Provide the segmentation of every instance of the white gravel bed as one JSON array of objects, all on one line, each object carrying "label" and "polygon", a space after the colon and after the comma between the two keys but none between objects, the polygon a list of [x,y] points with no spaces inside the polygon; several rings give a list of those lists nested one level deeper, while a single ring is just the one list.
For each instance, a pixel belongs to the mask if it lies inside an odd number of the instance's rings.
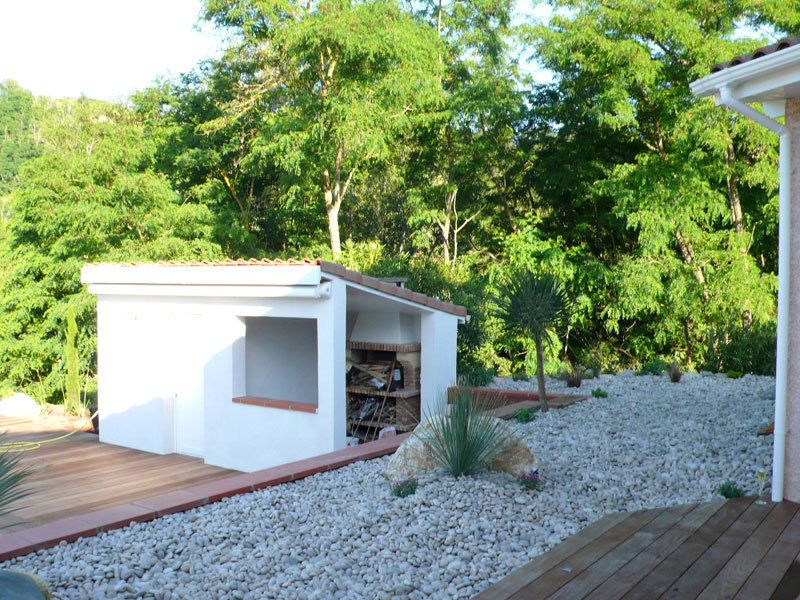
[{"label": "white gravel bed", "polygon": [[[756,438],[756,430],[772,422],[773,378],[685,375],[683,381],[674,385],[665,377],[622,375],[585,381],[578,392],[588,394],[597,386],[609,392],[607,399],[592,398],[564,409],[550,411],[518,429],[541,462],[544,487],[540,492],[525,491],[513,478],[493,472],[459,480],[436,472],[423,475],[417,493],[404,499],[393,498],[383,473],[389,457],[376,459],[119,530],[7,561],[0,566],[36,572],[50,584],[56,598],[146,598],[169,599],[232,598],[387,598],[469,598],[606,513],[711,500],[721,482],[730,478],[751,493],[757,488],[756,472],[771,467],[772,436]],[[535,389],[535,384],[500,379],[497,386]],[[571,392],[560,382],[550,382],[548,392]]]}]

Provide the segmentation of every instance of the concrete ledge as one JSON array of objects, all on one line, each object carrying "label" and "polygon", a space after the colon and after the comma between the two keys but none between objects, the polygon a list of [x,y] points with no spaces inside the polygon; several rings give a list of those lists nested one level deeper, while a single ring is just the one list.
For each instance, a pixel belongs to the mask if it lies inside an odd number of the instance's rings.
[{"label": "concrete ledge", "polygon": [[267,407],[302,412],[317,414],[318,410],[317,404],[297,402],[254,396],[242,396],[232,398],[233,403],[255,406]]},{"label": "concrete ledge", "polygon": [[68,542],[126,526],[133,522],[145,522],[165,515],[184,511],[229,497],[304,478],[314,474],[336,469],[353,463],[394,453],[397,449],[411,434],[407,433],[314,457],[251,473],[243,473],[183,489],[80,515],[40,525],[0,536],[0,562],[5,560],[57,545],[62,541]]}]

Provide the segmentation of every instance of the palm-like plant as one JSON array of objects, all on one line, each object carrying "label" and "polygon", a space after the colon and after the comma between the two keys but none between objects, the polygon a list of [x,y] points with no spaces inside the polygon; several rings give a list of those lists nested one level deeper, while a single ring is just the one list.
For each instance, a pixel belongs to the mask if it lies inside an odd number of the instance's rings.
[{"label": "palm-like plant", "polygon": [[496,298],[494,314],[503,321],[505,331],[534,340],[536,353],[538,390],[542,411],[548,411],[544,375],[543,346],[545,342],[552,343],[551,329],[559,324],[566,318],[568,311],[568,299],[565,291],[553,276],[546,274],[538,274],[530,270],[515,272],[507,282],[499,285],[499,294]]},{"label": "palm-like plant", "polygon": [[0,433],[0,517],[8,514],[17,509],[8,507],[14,502],[28,495],[31,492],[21,489],[20,487],[24,479],[32,473],[31,469],[21,468],[19,464],[20,454],[14,452],[4,451],[1,449],[5,441],[5,436]]}]

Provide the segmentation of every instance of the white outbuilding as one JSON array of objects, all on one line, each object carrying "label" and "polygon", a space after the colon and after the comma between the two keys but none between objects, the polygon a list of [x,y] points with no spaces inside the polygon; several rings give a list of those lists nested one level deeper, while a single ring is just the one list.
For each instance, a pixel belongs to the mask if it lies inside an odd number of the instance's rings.
[{"label": "white outbuilding", "polygon": [[466,309],[318,259],[94,264],[83,267],[82,280],[98,298],[98,397],[101,441],[160,454],[179,453],[203,458],[208,464],[244,471],[253,471],[342,449],[354,435],[374,436],[378,430],[393,426],[402,431],[441,408],[456,377],[457,326],[466,320]]}]

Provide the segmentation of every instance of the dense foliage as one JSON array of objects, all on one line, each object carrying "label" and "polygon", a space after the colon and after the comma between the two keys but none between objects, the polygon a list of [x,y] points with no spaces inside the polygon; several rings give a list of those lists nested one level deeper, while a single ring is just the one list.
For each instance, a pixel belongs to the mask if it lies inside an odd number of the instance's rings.
[{"label": "dense foliage", "polygon": [[[64,341],[69,306],[76,315],[80,373],[94,372],[94,303],[79,282],[80,267],[90,261],[225,256],[323,256],[375,275],[409,276],[409,287],[468,307],[472,318],[459,332],[459,371],[479,381],[495,373],[534,372],[525,334],[505,327],[490,307],[511,272],[546,272],[563,283],[569,302],[569,317],[544,355],[551,372],[568,364],[613,369],[662,360],[692,367],[767,373],[773,371],[777,253],[777,138],[751,122],[692,95],[687,84],[707,73],[708,66],[771,41],[741,34],[747,23],[778,34],[795,32],[800,15],[797,3],[654,0],[555,0],[547,23],[526,23],[509,0],[411,1],[371,0],[206,0],[203,17],[229,33],[227,52],[180,77],[135,93],[124,106],[95,101],[36,98],[11,81],[0,86],[0,393],[20,388],[41,399],[60,399],[66,391]],[[551,83],[534,85],[519,64],[532,58],[554,74]]]}]

